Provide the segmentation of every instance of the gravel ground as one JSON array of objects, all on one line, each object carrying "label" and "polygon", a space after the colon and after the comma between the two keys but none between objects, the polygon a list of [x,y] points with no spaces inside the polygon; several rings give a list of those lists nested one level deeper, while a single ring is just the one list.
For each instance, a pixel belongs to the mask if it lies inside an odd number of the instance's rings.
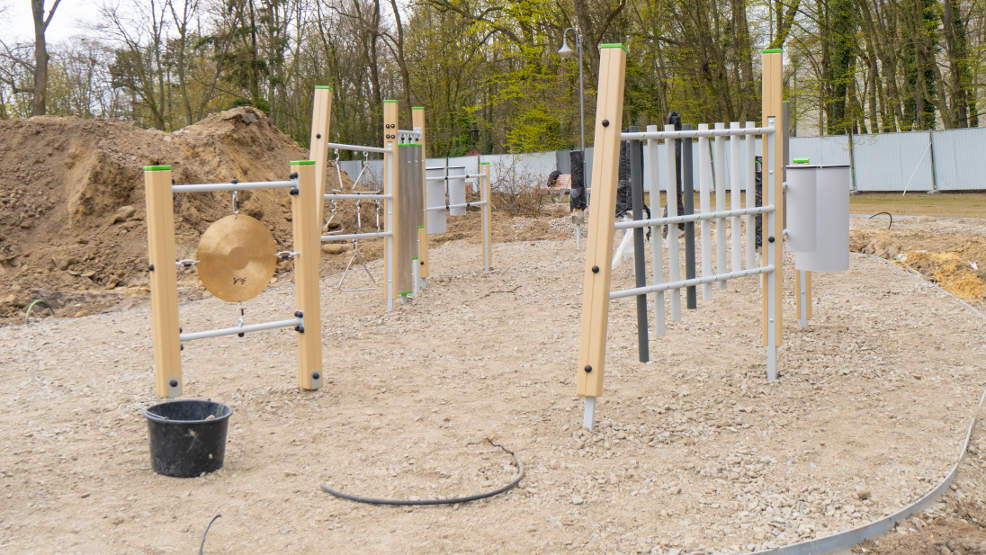
[{"label": "gravel ground", "polygon": [[[317,393],[296,390],[293,331],[275,331],[189,343],[183,354],[186,396],[218,399],[234,407],[224,469],[193,480],[168,478],[151,472],[142,409],[153,403],[149,307],[73,319],[53,319],[0,328],[0,440],[0,548],[7,551],[188,552],[197,548],[208,520],[221,513],[206,539],[209,552],[413,551],[568,551],[736,552],[772,547],[865,524],[917,498],[941,479],[956,457],[974,406],[986,379],[983,325],[952,299],[891,262],[852,254],[849,272],[815,276],[815,315],[806,331],[795,320],[792,271],[787,271],[785,341],[780,351],[780,380],[766,384],[757,278],[738,279],[650,343],[652,363],[637,363],[634,303],[628,299],[612,304],[605,395],[598,401],[596,430],[580,429],[582,402],[573,394],[584,255],[568,240],[495,244],[493,273],[481,273],[479,245],[456,240],[431,251],[433,277],[420,299],[385,313],[382,292],[337,293],[335,275],[322,280],[325,383]],[[519,488],[487,501],[440,508],[371,507],[333,498],[319,490],[320,483],[362,495],[418,498],[475,493],[509,481],[516,471],[511,458],[482,440],[487,437],[515,451],[527,469]],[[186,331],[235,323],[237,307],[210,299],[183,303],[179,311]],[[247,304],[247,322],[283,318],[293,309],[293,288],[278,284]],[[631,263],[624,263],[614,275],[614,288],[632,285]]]}]

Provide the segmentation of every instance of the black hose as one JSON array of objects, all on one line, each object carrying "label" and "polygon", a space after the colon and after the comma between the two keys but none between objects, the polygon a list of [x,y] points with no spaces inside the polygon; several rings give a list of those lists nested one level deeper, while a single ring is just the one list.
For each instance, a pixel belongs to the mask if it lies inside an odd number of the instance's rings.
[{"label": "black hose", "polygon": [[203,534],[202,539],[200,545],[199,555],[203,555],[204,551],[204,547],[207,535],[212,525],[217,519],[221,517],[221,514],[215,515],[207,526]]},{"label": "black hose", "polygon": [[891,213],[884,211],[873,214],[867,219],[872,219],[877,216],[880,215],[885,214],[889,217],[890,221],[889,222],[888,229],[891,229],[893,224],[893,217]]},{"label": "black hose", "polygon": [[400,506],[417,506],[458,504],[492,497],[511,490],[520,482],[524,475],[524,467],[514,452],[498,444],[487,438],[485,441],[511,455],[518,469],[516,478],[506,485],[488,492],[461,497],[440,499],[412,500],[399,500],[371,498],[348,494],[334,490],[323,484],[320,488],[325,492],[337,497],[360,503],[379,505]]}]

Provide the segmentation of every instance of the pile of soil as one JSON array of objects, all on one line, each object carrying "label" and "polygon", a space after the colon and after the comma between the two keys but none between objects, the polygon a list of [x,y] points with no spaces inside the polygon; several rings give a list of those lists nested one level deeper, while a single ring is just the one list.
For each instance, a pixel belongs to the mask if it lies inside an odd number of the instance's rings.
[{"label": "pile of soil", "polygon": [[866,229],[853,229],[850,238],[850,249],[856,252],[876,255],[894,261],[898,264],[915,270],[937,285],[965,300],[981,306],[986,305],[986,236],[959,232],[929,232],[925,230],[901,229],[880,230]]},{"label": "pile of soil", "polygon": [[[246,106],[218,113],[173,133],[142,129],[130,122],[46,116],[0,122],[0,292],[0,322],[24,318],[24,309],[37,299],[43,299],[41,315],[73,316],[142,301],[146,294],[147,249],[142,165],[171,164],[176,183],[285,179],[289,171],[288,161],[307,158],[309,154],[277,129],[262,112]],[[231,212],[230,193],[185,194],[175,196],[176,228],[179,258],[192,257],[201,233],[214,221]],[[280,245],[291,245],[290,197],[281,190],[240,191],[240,210],[266,223]],[[194,272],[186,272],[183,284],[194,284]],[[329,166],[332,184],[339,179]],[[352,185],[347,175],[342,175],[344,185]]]}]

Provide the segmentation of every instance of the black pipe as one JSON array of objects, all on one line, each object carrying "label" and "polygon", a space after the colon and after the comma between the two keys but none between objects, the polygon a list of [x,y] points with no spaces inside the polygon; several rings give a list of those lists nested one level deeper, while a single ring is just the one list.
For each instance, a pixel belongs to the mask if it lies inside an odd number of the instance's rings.
[{"label": "black pipe", "polygon": [[[631,141],[627,144],[630,160],[630,176],[632,215],[634,220],[643,220],[643,209],[644,205],[643,194],[643,146],[642,141]],[[636,295],[639,362],[649,362],[648,334],[647,298],[646,294]],[[646,287],[646,277],[644,239],[644,228],[636,227],[633,232],[635,287]],[[629,128],[630,132],[639,131],[639,127],[633,126]]]},{"label": "black pipe", "polygon": [[[692,153],[693,140],[685,138],[682,143],[680,162],[683,186],[683,215],[690,215],[694,213],[694,199]],[[686,222],[685,227],[685,267],[686,279],[694,279],[696,275],[695,236],[695,222]],[[697,301],[696,286],[688,286],[686,290],[686,308],[691,309],[697,309]],[[692,125],[684,125],[683,129],[688,130],[692,129]]]}]

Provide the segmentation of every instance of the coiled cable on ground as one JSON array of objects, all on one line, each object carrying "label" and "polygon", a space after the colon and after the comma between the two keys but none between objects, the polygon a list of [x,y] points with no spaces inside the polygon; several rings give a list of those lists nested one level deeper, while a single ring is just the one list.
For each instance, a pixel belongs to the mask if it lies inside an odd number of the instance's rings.
[{"label": "coiled cable on ground", "polygon": [[339,498],[361,503],[377,505],[400,506],[422,506],[459,504],[492,497],[515,488],[524,476],[524,466],[514,452],[488,438],[483,441],[502,450],[510,455],[518,469],[516,477],[509,483],[501,487],[487,492],[460,497],[436,499],[411,500],[384,499],[365,497],[341,492],[328,487],[324,484],[320,486],[323,491]]}]

